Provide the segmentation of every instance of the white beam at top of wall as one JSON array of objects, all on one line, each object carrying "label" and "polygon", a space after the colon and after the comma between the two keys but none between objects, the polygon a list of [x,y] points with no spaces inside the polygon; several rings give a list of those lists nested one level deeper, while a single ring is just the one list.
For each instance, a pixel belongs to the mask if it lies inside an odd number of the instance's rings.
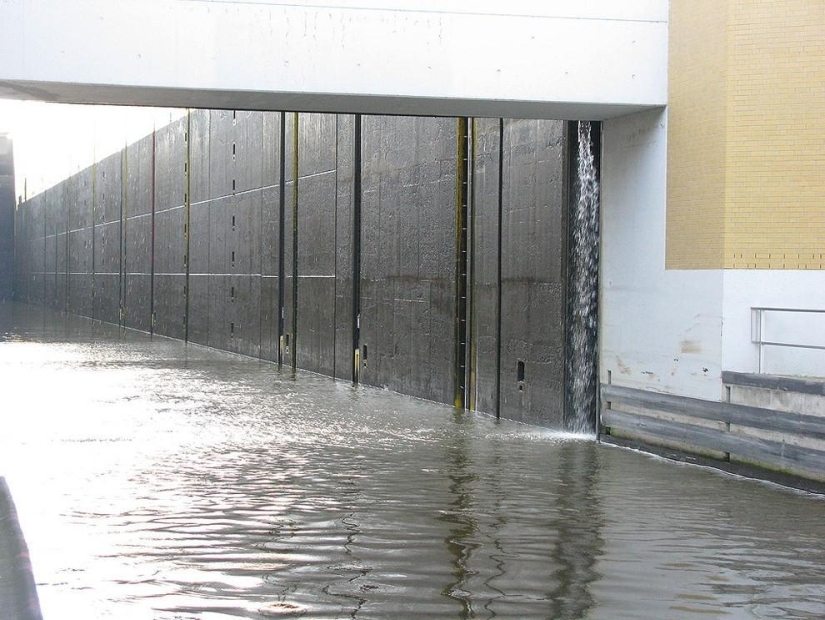
[{"label": "white beam at top of wall", "polygon": [[0,0],[0,96],[71,102],[348,112],[603,119],[667,103],[667,0],[511,1],[408,0],[318,0],[314,2],[212,0]]}]

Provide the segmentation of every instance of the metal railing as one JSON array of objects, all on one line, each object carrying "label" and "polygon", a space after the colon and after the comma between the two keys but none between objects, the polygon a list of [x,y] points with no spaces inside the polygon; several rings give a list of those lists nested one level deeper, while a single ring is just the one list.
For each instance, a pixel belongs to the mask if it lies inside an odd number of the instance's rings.
[{"label": "metal railing", "polygon": [[751,307],[751,342],[758,345],[758,372],[762,374],[764,363],[764,348],[769,346],[815,350],[820,350],[825,351],[825,345],[811,344],[807,344],[796,342],[783,342],[763,339],[766,333],[765,324],[765,318],[768,313],[785,313],[818,314],[825,315],[825,310],[819,309],[786,308],[764,307]]}]

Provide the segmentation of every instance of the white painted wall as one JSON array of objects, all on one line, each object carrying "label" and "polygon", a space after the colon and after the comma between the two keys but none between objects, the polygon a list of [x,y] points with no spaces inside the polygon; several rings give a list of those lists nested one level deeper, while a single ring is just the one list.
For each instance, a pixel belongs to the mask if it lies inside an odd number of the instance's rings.
[{"label": "white painted wall", "polygon": [[[665,256],[667,112],[649,111],[606,121],[603,125],[602,178],[602,203],[600,377],[602,382],[711,400],[724,398],[720,371],[759,372],[759,348],[751,342],[751,307],[803,308],[825,310],[825,276],[821,271],[765,270],[665,270]],[[825,377],[825,352],[769,347],[764,351],[761,371],[765,373]],[[780,341],[825,345],[825,314],[817,315],[768,315],[765,336]]]},{"label": "white painted wall", "polygon": [[204,0],[3,0],[0,4],[0,96],[78,102],[174,106],[284,109],[454,115],[601,119],[667,103],[667,0],[591,0],[587,2],[513,0],[506,2],[324,0],[317,2]]},{"label": "white painted wall", "polygon": [[719,270],[665,271],[665,248],[667,112],[650,111],[607,121],[603,124],[600,367],[601,382],[607,383],[609,375],[614,384],[712,400],[721,399],[722,341],[722,300],[723,272]]},{"label": "white painted wall", "polygon": [[[775,270],[726,270],[724,274],[723,331],[723,369],[740,372],[759,372],[759,347],[751,342],[751,307],[797,308],[825,310],[825,274],[821,271]],[[825,314],[771,314],[766,315],[766,337],[778,341],[825,346]],[[825,351],[770,347],[765,347],[762,372],[775,374],[825,377]]]}]

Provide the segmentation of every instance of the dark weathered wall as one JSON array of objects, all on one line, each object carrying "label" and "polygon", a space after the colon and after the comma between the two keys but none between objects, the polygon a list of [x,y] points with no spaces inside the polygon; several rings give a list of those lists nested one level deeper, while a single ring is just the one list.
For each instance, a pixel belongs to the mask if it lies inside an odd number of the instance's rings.
[{"label": "dark weathered wall", "polygon": [[[478,119],[474,123],[474,149],[472,182],[470,320],[470,404],[477,410],[499,413],[503,417],[555,427],[563,426],[565,327],[564,323],[566,231],[564,200],[565,184],[565,156],[563,122]],[[520,382],[518,372],[521,361],[524,375]]]},{"label": "dark weathered wall", "polygon": [[14,221],[15,199],[15,187],[13,154],[11,138],[5,135],[0,135],[0,300],[11,299],[13,290],[14,278]]},{"label": "dark weathered wall", "polygon": [[[563,124],[551,121],[507,120],[503,125],[502,250],[501,411],[503,417],[558,427],[563,425],[565,300],[564,296],[566,231],[564,226],[563,189]],[[524,382],[517,382],[518,362],[524,363]]]},{"label": "dark weathered wall", "polygon": [[260,315],[261,337],[261,358],[272,361],[278,361],[280,330],[279,326],[280,308],[279,296],[280,284],[279,276],[281,193],[281,155],[282,135],[281,124],[284,119],[281,113],[270,113],[263,116],[263,135],[262,178],[263,188],[261,193],[262,209],[260,228],[261,240],[261,300]]},{"label": "dark weathered wall", "polygon": [[97,164],[97,174],[95,186],[93,243],[94,247],[93,261],[94,269],[94,297],[93,318],[106,322],[115,323],[119,322],[121,273],[122,265],[121,231],[122,225],[121,217],[123,202],[122,154],[118,153],[103,160]]},{"label": "dark weathered wall", "polygon": [[353,276],[355,177],[355,117],[351,115],[337,115],[336,120],[336,172],[335,257],[335,306],[334,310],[335,326],[335,377],[343,379],[352,379],[354,367],[353,356],[354,350],[353,341],[355,325]]},{"label": "dark weathered wall", "polygon": [[45,193],[35,196],[21,206],[16,215],[15,229],[16,259],[16,276],[15,293],[16,297],[33,304],[44,304],[45,232],[45,217],[44,213]]},{"label": "dark weathered wall", "polygon": [[327,114],[300,114],[298,118],[298,227],[297,231],[298,249],[298,277],[296,354],[301,367],[330,376],[335,374],[335,351],[336,321],[335,312],[337,201],[337,129],[336,116]]},{"label": "dark weathered wall", "polygon": [[126,178],[123,215],[124,219],[123,233],[124,237],[123,242],[124,252],[123,263],[122,303],[124,324],[128,327],[144,331],[151,330],[152,298],[152,266],[154,227],[153,222],[153,183],[154,167],[153,163],[155,143],[154,136],[149,136],[127,147],[124,156],[124,167]]},{"label": "dark weathered wall", "polygon": [[187,214],[186,203],[187,167],[186,119],[181,119],[157,131],[155,138],[155,200],[154,311],[155,332],[176,338],[184,338],[186,334],[187,288]]},{"label": "dark weathered wall", "polygon": [[455,239],[456,179],[456,120],[418,117],[364,117],[363,124],[361,338],[362,378],[367,383],[442,402],[452,402],[454,394]]},{"label": "dark weathered wall", "polygon": [[[468,407],[553,427],[562,425],[564,374],[564,156],[562,122],[393,117],[197,110],[23,204],[17,215],[17,295],[19,299],[94,318],[347,379],[357,374],[360,382],[446,403],[462,398]],[[518,361],[524,362],[525,381],[517,382]]]},{"label": "dark weathered wall", "polygon": [[501,121],[497,119],[476,119],[474,126],[474,157],[472,205],[470,236],[472,262],[470,287],[471,293],[470,313],[472,334],[469,350],[471,374],[469,403],[471,408],[490,413],[498,413],[499,371],[499,332],[500,226],[501,207],[500,178]]},{"label": "dark weathered wall", "polygon": [[[75,196],[75,200],[66,205],[69,216],[69,257],[68,312],[85,316],[92,316],[94,287],[93,282],[94,264],[93,260],[94,250],[93,218],[95,166],[84,170],[71,178],[69,192]],[[70,186],[73,179],[74,187]]]}]

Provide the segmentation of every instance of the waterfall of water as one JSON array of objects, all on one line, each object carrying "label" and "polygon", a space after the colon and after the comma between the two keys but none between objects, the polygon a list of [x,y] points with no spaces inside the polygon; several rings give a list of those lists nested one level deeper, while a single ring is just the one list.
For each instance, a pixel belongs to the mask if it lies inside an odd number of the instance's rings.
[{"label": "waterfall of water", "polygon": [[568,312],[569,329],[568,366],[568,427],[575,432],[593,432],[595,428],[595,413],[597,389],[598,270],[599,258],[599,189],[590,122],[580,121],[578,125],[578,140],[577,199],[572,209],[569,224],[571,229],[569,255]]}]

